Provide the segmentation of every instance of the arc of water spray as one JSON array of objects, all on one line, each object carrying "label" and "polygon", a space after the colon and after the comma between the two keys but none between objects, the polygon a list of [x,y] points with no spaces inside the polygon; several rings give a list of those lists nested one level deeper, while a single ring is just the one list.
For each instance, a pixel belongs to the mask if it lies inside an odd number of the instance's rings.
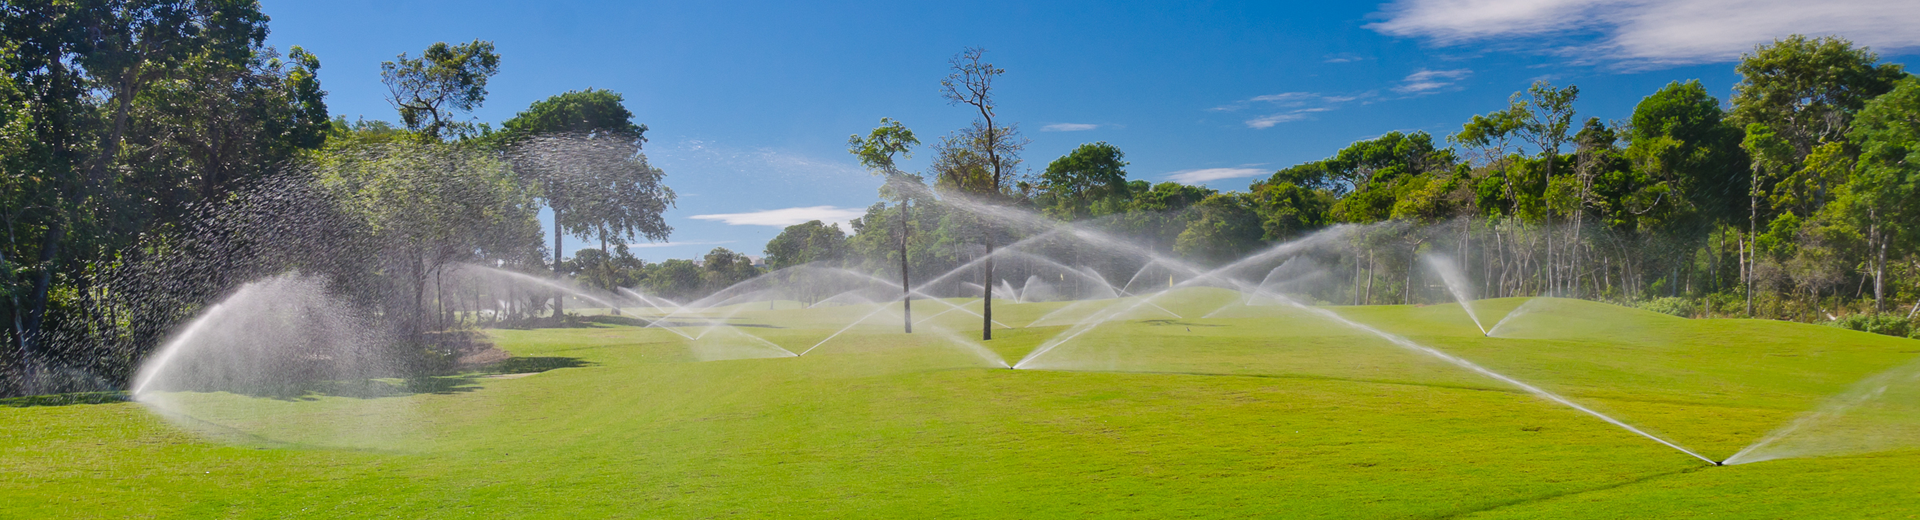
[{"label": "arc of water spray", "polygon": [[1720,463],[1676,444],[1553,393],[1483,367],[1475,363],[1414,342],[1406,338],[1359,323],[1326,309],[1308,306],[1285,296],[1274,295],[1280,300],[1293,306],[1347,326],[1373,334],[1401,347],[1416,351],[1490,378],[1503,382],[1534,395],[1571,408],[1714,465]]},{"label": "arc of water spray", "polygon": [[[1410,340],[1348,319],[1329,310],[1308,306],[1284,295],[1270,293],[1256,286],[1253,290],[1295,307],[1326,318],[1349,327],[1376,335],[1395,345],[1442,360],[1454,365],[1513,386],[1526,392],[1587,414],[1633,433],[1714,465],[1720,463],[1669,441],[1555,394],[1430,347],[1426,347]],[[1204,272],[1175,286],[1185,286],[1199,280],[1209,278],[1246,290],[1246,284],[1221,275],[1235,269],[1282,254],[1288,254],[1311,243],[1317,238],[1344,232],[1345,228],[1337,227],[1296,241],[1281,244],[1262,252],[1209,271]],[[1105,319],[1091,322],[1068,332],[1065,338],[1048,342],[1015,364],[1013,368],[1019,368],[1049,351],[1097,326]],[[1139,308],[1137,303],[1127,309]]]},{"label": "arc of water spray", "polygon": [[1492,327],[1487,331],[1486,336],[1493,337],[1507,324],[1517,317],[1525,315],[1535,311],[1535,307],[1542,302],[1548,301],[1541,298],[1531,298],[1518,307],[1508,313]]},{"label": "arc of water spray", "polygon": [[1920,380],[1920,357],[1915,360],[1878,373],[1861,380],[1844,392],[1828,399],[1815,409],[1802,414],[1786,425],[1769,432],[1766,436],[1724,460],[1724,464],[1731,465],[1765,461],[1793,455],[1771,454],[1764,450],[1787,438],[1810,428],[1819,428],[1845,415],[1853,409],[1883,396],[1890,387],[1903,384],[1910,385]]},{"label": "arc of water spray", "polygon": [[886,305],[880,305],[875,310],[864,315],[859,319],[849,324],[830,335],[814,345],[798,353],[797,356],[803,356],[838,336],[848,330],[872,317],[872,316],[888,309]]},{"label": "arc of water spray", "polygon": [[1449,258],[1427,253],[1423,258],[1430,268],[1439,273],[1445,286],[1474,323],[1480,329],[1484,336],[1490,336],[1490,330],[1478,319],[1477,314],[1471,303],[1472,299],[1469,294],[1466,280],[1456,264]]}]

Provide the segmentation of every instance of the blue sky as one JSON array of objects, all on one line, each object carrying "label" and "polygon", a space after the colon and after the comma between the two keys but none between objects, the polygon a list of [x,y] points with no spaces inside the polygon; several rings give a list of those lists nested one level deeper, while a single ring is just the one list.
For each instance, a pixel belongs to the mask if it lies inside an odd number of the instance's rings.
[{"label": "blue sky", "polygon": [[[690,258],[720,246],[757,256],[783,225],[811,219],[846,220],[874,202],[878,185],[845,151],[846,136],[870,130],[883,115],[903,121],[927,142],[971,122],[973,113],[942,101],[938,88],[950,57],[968,45],[986,48],[988,60],[1008,71],[997,87],[1000,119],[1015,122],[1029,139],[1025,165],[1036,170],[1082,143],[1107,141],[1126,151],[1133,179],[1180,181],[1234,191],[1280,167],[1325,157],[1349,143],[1396,130],[1450,134],[1471,115],[1501,109],[1509,95],[1537,79],[1579,86],[1581,118],[1624,119],[1638,100],[1671,80],[1698,79],[1723,100],[1738,79],[1731,63],[1756,44],[1792,33],[1838,34],[1874,48],[1890,61],[1908,62],[1920,44],[1920,1],[1707,0],[1680,2],[1665,0],[1400,0],[1396,2],[1060,2],[880,3],[807,6],[789,2],[641,2],[309,1],[265,0],[273,31],[268,43],[283,50],[297,44],[320,56],[329,109],[336,115],[397,121],[379,79],[379,63],[437,42],[494,41],[503,63],[475,120],[498,123],[548,95],[591,87],[621,92],[639,122],[650,126],[646,153],[681,197],[666,219],[676,228],[670,242],[634,249],[643,259]],[[904,165],[917,171],[931,156],[923,152]],[[588,243],[569,237],[568,252]]]}]

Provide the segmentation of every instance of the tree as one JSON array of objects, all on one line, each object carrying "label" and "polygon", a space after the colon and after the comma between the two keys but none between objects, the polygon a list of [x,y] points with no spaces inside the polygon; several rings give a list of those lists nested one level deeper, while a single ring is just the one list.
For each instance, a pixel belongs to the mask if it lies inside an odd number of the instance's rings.
[{"label": "tree", "polygon": [[622,104],[621,95],[608,91],[590,89],[560,94],[535,103],[504,123],[506,140],[519,170],[538,185],[546,205],[553,211],[553,250],[556,273],[564,252],[563,237],[568,234],[584,238],[599,238],[603,251],[609,242],[622,244],[637,237],[665,241],[673,230],[660,215],[676,201],[673,191],[663,184],[664,172],[650,165],[642,151],[646,127],[631,122],[632,114]]},{"label": "tree", "polygon": [[1262,240],[1284,242],[1330,224],[1329,215],[1335,199],[1331,192],[1323,188],[1315,188],[1288,180],[1281,179],[1283,173],[1276,173],[1273,178],[1253,184],[1250,189],[1255,210],[1261,221]]},{"label": "tree", "polygon": [[[300,150],[316,148],[324,143],[331,124],[317,78],[318,58],[296,46],[283,61],[267,48],[240,65],[197,59],[184,64],[186,78],[157,85],[135,109],[137,117],[126,140],[145,152],[126,160],[130,169],[140,173],[127,180],[135,191],[152,195],[187,190],[193,194],[158,211],[187,211],[195,202],[212,203],[236,186],[268,172]],[[177,220],[179,215],[162,215],[161,221]]]},{"label": "tree", "polygon": [[[964,104],[974,108],[980,116],[970,131],[963,132],[961,141],[975,154],[984,156],[984,168],[961,168],[950,171],[959,175],[953,177],[963,191],[990,204],[998,202],[1007,186],[1019,150],[1025,143],[1016,139],[1013,128],[998,125],[994,118],[993,81],[1006,71],[984,61],[984,48],[967,48],[949,61],[951,72],[942,82],[943,95],[951,104]],[[983,340],[992,340],[992,300],[994,239],[990,233],[985,235],[986,256],[983,266]],[[949,145],[950,151],[959,149]]]},{"label": "tree", "polygon": [[1899,82],[1893,90],[1868,102],[1859,113],[1849,134],[1849,140],[1860,147],[1861,153],[1849,179],[1850,213],[1868,229],[1869,262],[1872,270],[1876,313],[1885,309],[1885,274],[1889,250],[1896,246],[1911,248],[1920,237],[1920,167],[1920,80],[1910,77]]},{"label": "tree", "polygon": [[652,293],[682,299],[695,295],[700,289],[703,283],[703,273],[701,267],[688,260],[672,259],[649,265],[644,283]]},{"label": "tree", "polygon": [[590,134],[600,132],[618,133],[645,142],[644,134],[648,129],[645,125],[632,122],[634,116],[624,105],[623,95],[612,91],[589,88],[583,91],[570,91],[535,102],[514,117],[502,123],[503,133],[509,140],[526,138],[541,134],[560,133]]},{"label": "tree", "polygon": [[[848,148],[872,174],[886,176],[886,182],[882,188],[882,196],[890,196],[897,201],[901,214],[898,231],[904,329],[907,334],[912,332],[910,269],[908,251],[911,197],[925,191],[920,177],[903,172],[896,167],[895,155],[912,158],[911,147],[920,144],[912,131],[899,122],[883,117],[879,125],[865,138],[855,135],[849,136]],[[769,263],[773,253],[769,250]]]},{"label": "tree", "polygon": [[[1545,166],[1542,178],[1542,202],[1544,203],[1550,189],[1562,146],[1572,138],[1574,110],[1572,105],[1579,94],[1576,85],[1558,89],[1542,79],[1536,82],[1526,93],[1530,97],[1522,98],[1520,93],[1515,94],[1512,110],[1518,123],[1517,134],[1520,138],[1533,144],[1539,151]],[[1547,279],[1549,292],[1557,291],[1559,279],[1552,238],[1552,209],[1543,207],[1542,217],[1546,225]]]},{"label": "tree", "polygon": [[781,233],[767,243],[765,260],[768,268],[776,270],[818,262],[835,262],[845,259],[847,251],[847,237],[837,224],[829,225],[817,220],[785,227]]},{"label": "tree", "polygon": [[405,52],[398,55],[396,60],[382,63],[381,81],[389,88],[389,101],[399,112],[406,127],[438,140],[450,131],[457,135],[465,135],[473,131],[469,123],[453,120],[454,114],[473,111],[481,106],[487,94],[486,86],[489,78],[498,72],[499,58],[492,42],[477,40],[452,46],[444,42],[438,42],[428,47],[419,58],[409,58]]},{"label": "tree", "polygon": [[[1749,197],[1749,219],[1748,238],[1750,245],[1748,249],[1745,273],[1746,299],[1746,314],[1751,317],[1753,313],[1753,289],[1759,252],[1763,249],[1757,224],[1760,220],[1759,212],[1763,182],[1790,170],[1794,161],[1792,145],[1765,124],[1756,122],[1746,125],[1742,147],[1750,156]],[[1782,217],[1791,217],[1793,213],[1788,213]]]},{"label": "tree", "polygon": [[1864,47],[1856,48],[1849,40],[1831,36],[1810,39],[1800,34],[1755,47],[1754,53],[1743,55],[1735,70],[1743,77],[1731,99],[1733,118],[1740,123],[1763,123],[1791,147],[1793,164],[1798,165],[1821,143],[1845,139],[1852,118],[1869,100],[1893,89],[1896,82],[1908,75],[1899,64],[1879,64],[1877,54]]},{"label": "tree", "polygon": [[1051,162],[1040,176],[1040,188],[1052,202],[1044,209],[1056,217],[1068,220],[1077,220],[1091,216],[1096,203],[1127,195],[1124,153],[1115,146],[1104,142],[1081,144],[1068,154]]},{"label": "tree", "polygon": [[752,265],[752,260],[745,255],[723,248],[716,248],[708,253],[704,258],[701,266],[703,271],[701,277],[706,287],[705,292],[717,292],[759,275],[759,269]]},{"label": "tree", "polygon": [[1197,204],[1198,218],[1188,223],[1185,230],[1180,233],[1176,240],[1174,251],[1182,256],[1215,263],[1225,262],[1246,254],[1249,248],[1257,246],[1262,235],[1262,226],[1251,197],[1238,193],[1213,194]]},{"label": "tree", "polygon": [[454,143],[403,141],[364,149],[345,143],[318,157],[315,172],[321,186],[332,195],[343,213],[361,220],[387,250],[383,257],[400,263],[387,267],[404,278],[412,292],[402,311],[393,314],[404,317],[404,332],[424,333],[425,288],[429,279],[437,279],[446,265],[489,251],[511,252],[534,240],[537,230],[533,202],[517,184],[508,164],[491,155]]},{"label": "tree", "polygon": [[1685,82],[1672,82],[1636,105],[1629,128],[1626,154],[1640,170],[1653,176],[1666,192],[1675,194],[1667,200],[1688,214],[1715,221],[1729,217],[1739,208],[1741,195],[1746,191],[1746,180],[1739,170],[1747,161],[1740,154],[1741,131],[1725,122],[1718,100],[1709,95],[1698,80]]}]

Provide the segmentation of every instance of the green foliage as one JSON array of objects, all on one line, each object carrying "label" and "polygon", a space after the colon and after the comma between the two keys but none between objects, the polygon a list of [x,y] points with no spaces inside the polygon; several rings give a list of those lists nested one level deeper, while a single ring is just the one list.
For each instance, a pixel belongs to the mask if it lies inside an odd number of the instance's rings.
[{"label": "green foliage", "polygon": [[628,288],[640,286],[646,277],[646,262],[633,256],[624,244],[615,245],[611,253],[598,249],[582,249],[576,252],[574,257],[567,262],[565,273],[574,277],[586,286],[612,293],[619,288]]},{"label": "green foliage", "polygon": [[1042,207],[1048,214],[1069,221],[1093,216],[1097,204],[1128,196],[1126,165],[1123,152],[1117,147],[1104,142],[1081,144],[1068,154],[1051,162],[1040,176]]},{"label": "green foliage", "polygon": [[1685,318],[1693,317],[1696,313],[1696,307],[1690,299],[1676,297],[1662,297],[1638,303],[1637,307],[1644,310]]},{"label": "green foliage", "polygon": [[586,134],[601,132],[617,134],[624,139],[644,141],[646,126],[631,122],[634,116],[624,105],[623,95],[615,92],[590,88],[583,91],[570,91],[535,102],[526,109],[502,123],[503,133],[508,141],[542,134],[561,133]]},{"label": "green foliage", "polygon": [[1898,337],[1907,337],[1915,331],[1914,324],[1903,316],[1882,314],[1852,314],[1827,323],[1831,326],[1851,330]]},{"label": "green foliage", "polygon": [[650,293],[672,298],[686,300],[703,294],[704,274],[701,267],[690,260],[678,259],[671,259],[647,266],[646,274],[643,284]]},{"label": "green foliage", "polygon": [[1212,263],[1222,263],[1244,256],[1261,246],[1262,223],[1255,209],[1256,201],[1244,194],[1212,194],[1194,206],[1198,214],[1177,237],[1173,251],[1183,256]]},{"label": "green foliage", "polygon": [[1737,215],[1745,206],[1748,187],[1744,173],[1747,160],[1740,152],[1741,131],[1724,120],[1719,101],[1707,93],[1699,80],[1674,82],[1642,100],[1633,111],[1625,156],[1633,161],[1637,171],[1644,172],[1652,183],[1638,190],[1658,190],[1672,195],[1663,199],[1667,208],[1660,220],[1675,222],[1688,218],[1723,219]]},{"label": "green foliage", "polygon": [[752,260],[748,256],[723,248],[716,248],[703,257],[701,279],[707,293],[714,292],[753,278],[761,274],[760,270],[752,264]]},{"label": "green foliage", "polygon": [[420,58],[410,58],[403,52],[395,60],[381,63],[381,80],[389,88],[389,101],[394,104],[406,126],[430,138],[438,139],[448,134],[464,136],[475,132],[471,123],[453,120],[456,113],[470,112],[480,107],[487,94],[486,86],[489,78],[498,72],[500,58],[490,41],[475,40],[471,42],[451,46],[444,42],[437,42],[422,52]]},{"label": "green foliage", "polygon": [[816,220],[786,227],[781,233],[767,243],[765,251],[767,264],[770,269],[779,269],[817,262],[836,262],[846,258],[848,249],[848,239],[837,223],[831,226]]},{"label": "green foliage", "polygon": [[1794,35],[1757,47],[1754,53],[1744,55],[1735,70],[1743,77],[1731,99],[1733,117],[1741,123],[1766,125],[1791,147],[1791,163],[1799,163],[1821,142],[1837,142],[1844,138],[1853,115],[1869,100],[1893,89],[1896,82],[1908,75],[1899,64],[1878,63],[1878,55],[1843,38],[1831,36],[1816,38]]},{"label": "green foliage", "polygon": [[1261,220],[1262,239],[1269,241],[1287,241],[1330,224],[1329,216],[1336,198],[1330,190],[1309,188],[1288,180],[1283,180],[1284,170],[1266,181],[1255,183],[1251,188],[1251,196],[1254,200],[1255,212]]}]

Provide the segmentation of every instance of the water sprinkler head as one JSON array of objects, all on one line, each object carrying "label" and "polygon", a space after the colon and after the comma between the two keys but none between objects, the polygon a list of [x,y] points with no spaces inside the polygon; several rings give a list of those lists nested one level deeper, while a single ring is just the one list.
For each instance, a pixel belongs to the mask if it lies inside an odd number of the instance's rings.
[{"label": "water sprinkler head", "polygon": [[1717,466],[1725,466],[1724,461],[1714,461],[1714,465]]}]

